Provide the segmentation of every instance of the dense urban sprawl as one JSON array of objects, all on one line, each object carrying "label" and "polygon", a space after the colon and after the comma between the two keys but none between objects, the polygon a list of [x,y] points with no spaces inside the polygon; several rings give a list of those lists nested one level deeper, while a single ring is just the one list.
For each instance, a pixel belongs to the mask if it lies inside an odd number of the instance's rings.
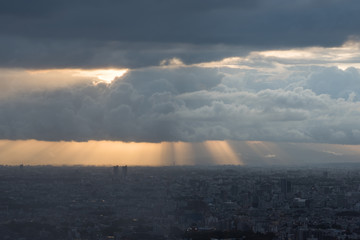
[{"label": "dense urban sprawl", "polygon": [[237,239],[293,239],[297,240],[346,239],[360,239],[360,179],[359,168],[318,167],[314,168],[270,168],[227,166],[192,167],[188,166],[158,167],[128,167],[124,166],[100,167],[66,166],[62,167],[44,166],[0,166],[0,238],[5,240],[70,239],[209,239],[221,236],[230,236]]}]

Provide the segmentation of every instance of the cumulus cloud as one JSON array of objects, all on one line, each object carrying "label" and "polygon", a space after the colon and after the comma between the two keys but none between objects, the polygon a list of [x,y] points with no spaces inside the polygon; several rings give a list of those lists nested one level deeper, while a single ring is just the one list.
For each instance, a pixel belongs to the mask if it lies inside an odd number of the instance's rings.
[{"label": "cumulus cloud", "polygon": [[[279,73],[279,81],[274,81],[275,76],[268,76],[273,84],[273,88],[263,88],[249,83],[252,77],[252,82],[268,80],[261,71],[249,73],[243,69],[208,68],[184,66],[165,66],[133,70],[120,79],[115,80],[111,84],[99,83],[76,84],[71,86],[38,92],[26,93],[0,102],[0,137],[4,139],[72,140],[80,141],[97,140],[147,141],[151,142],[170,141],[195,141],[231,139],[236,140],[285,141],[298,142],[312,142],[354,144],[360,144],[360,137],[358,124],[360,119],[360,103],[357,97],[343,97],[343,88],[334,92],[340,82],[345,82],[344,89],[352,89],[353,95],[359,96],[358,82],[360,81],[358,69],[343,70],[323,67],[310,71],[299,71],[285,79],[281,79],[282,73]],[[318,88],[315,81],[324,81],[329,79],[327,88]]]},{"label": "cumulus cloud", "polygon": [[330,68],[325,68],[321,70],[310,75],[309,79],[307,80],[306,87],[310,88],[315,92],[319,94],[328,94],[335,98],[341,98],[348,99],[351,101],[360,100],[360,95],[359,97],[360,89],[360,76],[359,71],[354,68],[349,68],[343,71],[335,67]]}]

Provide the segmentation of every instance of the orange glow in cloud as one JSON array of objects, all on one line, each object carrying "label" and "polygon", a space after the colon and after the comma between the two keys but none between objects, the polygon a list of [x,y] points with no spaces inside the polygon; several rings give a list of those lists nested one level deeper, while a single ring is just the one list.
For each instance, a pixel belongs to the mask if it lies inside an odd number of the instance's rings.
[{"label": "orange glow in cloud", "polygon": [[111,83],[114,79],[118,77],[122,77],[127,71],[128,73],[128,69],[118,69],[112,68],[114,69],[53,69],[31,70],[27,70],[27,72],[35,77],[52,77],[52,78],[60,75],[61,76],[68,76],[71,78],[77,78],[81,79],[88,78],[88,79],[102,81],[107,83]]},{"label": "orange glow in cloud", "polygon": [[91,77],[95,77],[108,83],[111,83],[114,79],[118,77],[122,77],[128,70],[129,69],[102,69],[88,70],[78,69],[73,71],[75,76]]}]

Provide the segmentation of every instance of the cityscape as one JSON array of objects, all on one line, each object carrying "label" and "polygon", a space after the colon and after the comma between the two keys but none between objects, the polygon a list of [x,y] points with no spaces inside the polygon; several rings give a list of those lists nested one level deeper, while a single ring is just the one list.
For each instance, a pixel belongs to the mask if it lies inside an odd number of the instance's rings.
[{"label": "cityscape", "polygon": [[111,166],[105,167],[79,166],[0,166],[0,235],[3,240],[17,239],[21,240],[52,239],[90,240],[121,239],[277,239],[313,240],[332,239],[360,239],[360,166],[356,164],[339,166],[296,167],[249,167],[225,165],[221,166],[183,166],[151,167]]},{"label": "cityscape", "polygon": [[354,0],[57,0],[0,0],[0,240],[360,240],[360,0]]}]

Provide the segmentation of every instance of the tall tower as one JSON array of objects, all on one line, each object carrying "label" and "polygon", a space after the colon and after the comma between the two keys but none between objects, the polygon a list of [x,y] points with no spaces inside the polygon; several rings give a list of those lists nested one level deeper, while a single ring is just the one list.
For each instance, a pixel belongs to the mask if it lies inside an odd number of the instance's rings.
[{"label": "tall tower", "polygon": [[119,174],[119,166],[117,165],[115,166],[113,166],[113,173],[114,177],[117,177]]},{"label": "tall tower", "polygon": [[122,167],[122,178],[125,180],[127,176],[127,165],[126,165]]}]

